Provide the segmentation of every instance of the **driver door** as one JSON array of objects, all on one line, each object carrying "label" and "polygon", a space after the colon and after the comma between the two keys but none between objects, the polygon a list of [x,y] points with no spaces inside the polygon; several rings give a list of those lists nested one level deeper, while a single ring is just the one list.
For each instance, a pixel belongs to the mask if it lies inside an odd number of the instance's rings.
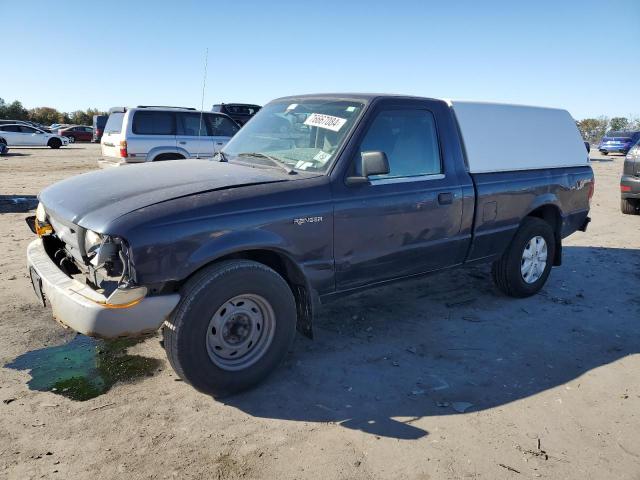
[{"label": "driver door", "polygon": [[462,215],[462,191],[455,171],[448,171],[439,140],[436,118],[439,108],[430,101],[416,101],[384,104],[378,107],[360,143],[356,156],[352,160],[356,176],[362,152],[370,151],[385,152],[390,168],[389,174],[370,177],[365,184],[340,186],[334,193],[335,208],[334,217],[334,248],[337,290],[346,290],[380,282],[441,269],[461,262],[467,245],[459,237]]},{"label": "driver door", "polygon": [[44,145],[44,134],[32,127],[26,126],[20,126],[20,136],[22,145],[35,146]]}]

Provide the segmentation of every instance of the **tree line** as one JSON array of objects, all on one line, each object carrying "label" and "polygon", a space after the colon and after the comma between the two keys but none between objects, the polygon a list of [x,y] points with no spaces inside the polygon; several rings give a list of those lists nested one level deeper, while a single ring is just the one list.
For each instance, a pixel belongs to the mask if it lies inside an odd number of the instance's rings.
[{"label": "tree line", "polygon": [[576,122],[579,129],[584,139],[593,144],[598,143],[607,131],[640,131],[640,118],[615,117],[609,118],[605,116],[595,118],[588,118]]},{"label": "tree line", "polygon": [[[26,120],[46,125],[58,123],[81,125],[92,125],[93,115],[106,115],[107,113],[94,108],[69,112],[61,112],[54,108],[48,107],[40,107],[27,109],[17,100],[8,104],[0,97],[0,119]],[[579,129],[584,139],[594,144],[600,141],[607,131],[632,130],[640,130],[640,118],[612,117],[601,116],[597,118],[588,118],[576,122]]]},{"label": "tree line", "polygon": [[50,107],[38,107],[30,109],[26,109],[21,102],[16,100],[11,103],[7,103],[0,97],[0,119],[23,120],[34,122],[47,126],[56,123],[80,125],[92,125],[94,115],[106,115],[107,113],[94,108],[89,108],[85,110],[79,110],[71,112],[61,112],[54,108]]}]

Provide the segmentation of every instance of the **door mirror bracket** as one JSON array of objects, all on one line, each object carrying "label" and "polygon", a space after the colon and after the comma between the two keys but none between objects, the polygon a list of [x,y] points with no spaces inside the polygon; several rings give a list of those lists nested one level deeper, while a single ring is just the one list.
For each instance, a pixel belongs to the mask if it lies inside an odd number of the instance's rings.
[{"label": "door mirror bracket", "polygon": [[361,175],[357,176],[350,176],[346,178],[345,183],[348,185],[357,185],[367,183],[369,182],[369,177],[376,175],[387,175],[390,171],[388,160],[384,151],[366,151],[361,153],[361,167],[360,169]]}]

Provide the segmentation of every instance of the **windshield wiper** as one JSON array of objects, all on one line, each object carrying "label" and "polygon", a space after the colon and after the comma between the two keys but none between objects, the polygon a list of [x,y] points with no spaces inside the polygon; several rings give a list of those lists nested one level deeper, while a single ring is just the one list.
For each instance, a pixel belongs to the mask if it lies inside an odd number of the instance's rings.
[{"label": "windshield wiper", "polygon": [[285,170],[289,175],[296,174],[298,173],[286,164],[286,163],[280,160],[275,157],[258,152],[245,152],[237,155],[240,157],[244,156],[249,157],[260,158],[264,158],[271,161],[271,162]]}]

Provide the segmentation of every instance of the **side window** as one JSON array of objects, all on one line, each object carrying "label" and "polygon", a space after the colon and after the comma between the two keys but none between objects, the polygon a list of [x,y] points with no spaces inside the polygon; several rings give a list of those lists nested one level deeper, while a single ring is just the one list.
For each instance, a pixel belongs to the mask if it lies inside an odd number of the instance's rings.
[{"label": "side window", "polygon": [[389,160],[390,174],[371,177],[380,178],[407,177],[442,173],[441,161],[434,118],[432,113],[425,110],[409,109],[407,110],[386,110],[379,113],[371,125],[360,147],[360,152],[373,151],[383,151]]},{"label": "side window", "polygon": [[152,111],[135,111],[132,129],[134,134],[153,135],[175,135],[174,116],[172,112]]},{"label": "side window", "polygon": [[19,128],[22,133],[26,133],[30,134],[38,132],[34,128],[26,126],[20,126]]},{"label": "side window", "polygon": [[232,137],[240,128],[231,120],[225,116],[208,114],[207,117],[210,127],[213,136],[221,136]]},{"label": "side window", "polygon": [[179,125],[178,134],[189,136],[209,136],[206,123],[206,114],[201,115],[198,113],[178,113],[177,117]]},{"label": "side window", "polygon": [[5,131],[14,132],[19,132],[21,131],[19,126],[17,125],[10,125],[3,127],[4,132]]}]

